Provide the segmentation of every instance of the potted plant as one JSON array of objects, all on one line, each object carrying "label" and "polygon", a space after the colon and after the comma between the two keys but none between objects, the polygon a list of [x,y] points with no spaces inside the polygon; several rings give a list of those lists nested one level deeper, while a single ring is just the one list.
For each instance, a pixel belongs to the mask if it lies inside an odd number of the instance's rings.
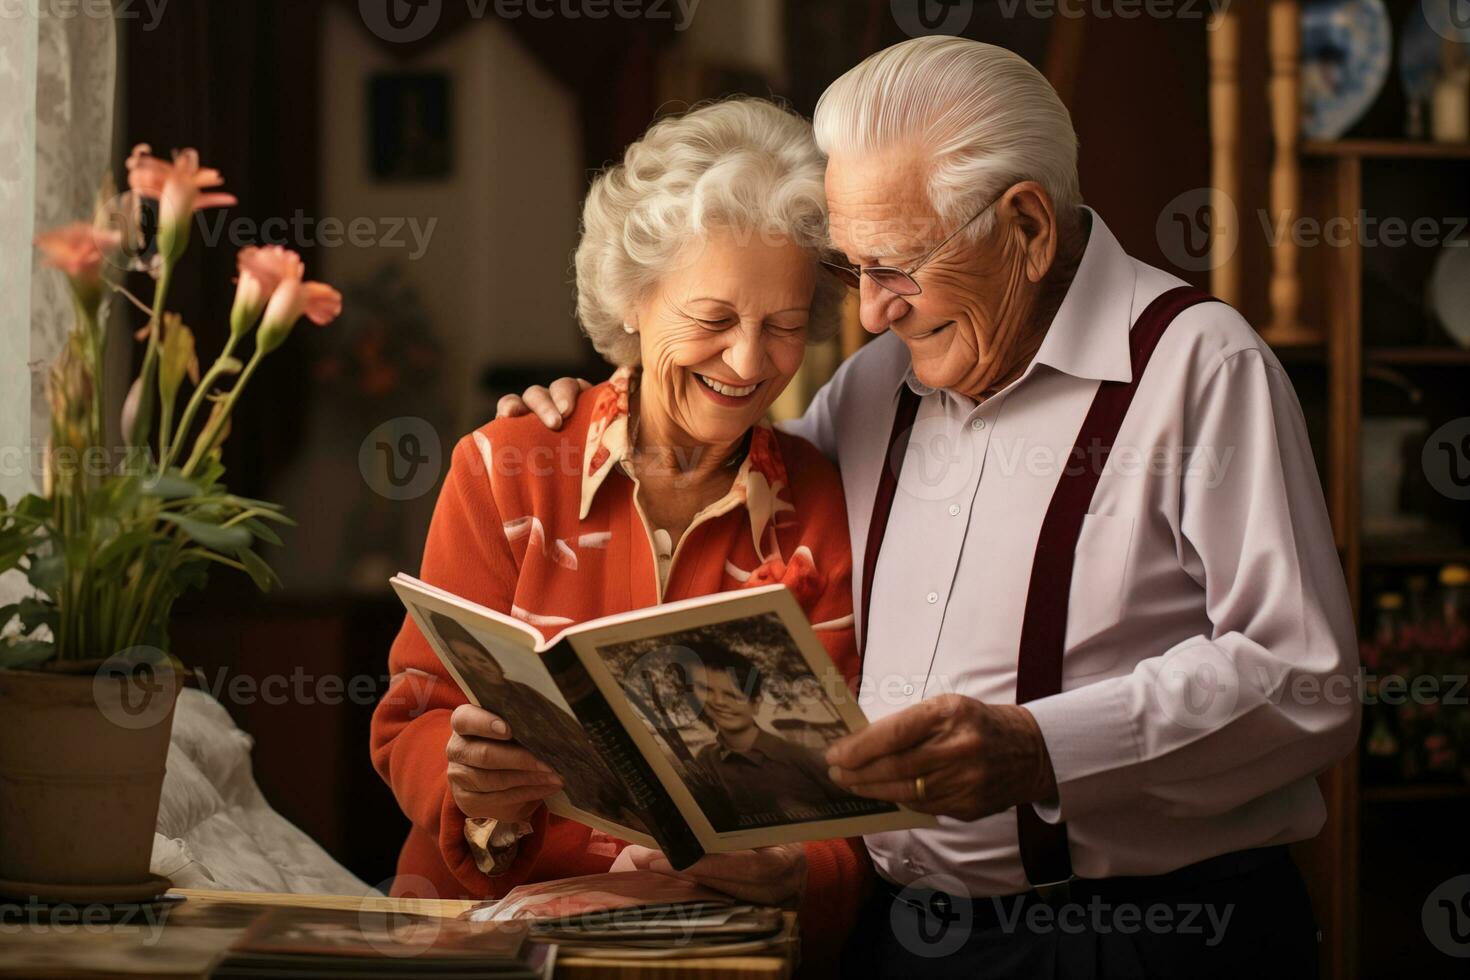
[{"label": "potted plant", "polygon": [[[340,313],[341,296],[326,284],[307,282],[299,255],[279,246],[240,250],[236,294],[224,348],[201,378],[192,331],[165,304],[197,210],[237,203],[217,190],[223,178],[187,149],[164,161],[140,144],[127,161],[129,192],[100,205],[91,225],[81,222],[44,233],[36,241],[47,262],[66,274],[74,301],[76,323],[47,380],[52,420],[40,492],[0,504],[0,572],[24,575],[30,593],[0,612],[0,893],[45,900],[138,900],[168,886],[149,875],[150,856],[179,675],[169,647],[169,616],[177,596],[202,584],[212,563],[243,571],[265,590],[276,578],[256,548],[281,541],[269,524],[289,522],[277,505],[229,492],[220,455],[233,410],[264,358],[280,347],[302,315],[323,326]],[[110,443],[103,386],[108,306],[116,295],[145,311],[143,365],[124,402],[118,438]],[[114,271],[145,270],[152,281],[151,303],[137,298]]]}]

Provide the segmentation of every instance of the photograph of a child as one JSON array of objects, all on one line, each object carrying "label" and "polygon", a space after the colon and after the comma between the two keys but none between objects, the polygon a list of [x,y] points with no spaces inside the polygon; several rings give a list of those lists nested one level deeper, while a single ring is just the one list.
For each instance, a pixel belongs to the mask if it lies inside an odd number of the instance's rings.
[{"label": "photograph of a child", "polygon": [[[541,691],[528,679],[518,680],[508,677],[506,668],[489,647],[496,644],[493,636],[475,634],[449,616],[419,608],[421,622],[428,621],[445,652],[481,706],[503,718],[510,727],[513,739],[541,760],[554,767],[565,781],[564,792],[573,807],[644,833],[648,832],[622,782],[609,770],[545,672]],[[535,657],[534,653],[514,647],[500,652],[500,657],[512,663],[518,658]]]},{"label": "photograph of a child", "polygon": [[850,731],[778,616],[768,612],[653,638],[599,646],[597,652],[717,833],[896,811],[893,805],[852,795],[829,780],[823,756],[827,744]]}]

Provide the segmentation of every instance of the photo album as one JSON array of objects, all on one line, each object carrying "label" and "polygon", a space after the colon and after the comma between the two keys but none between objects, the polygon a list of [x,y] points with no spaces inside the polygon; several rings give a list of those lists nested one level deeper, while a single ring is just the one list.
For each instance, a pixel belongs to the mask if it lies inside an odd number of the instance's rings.
[{"label": "photo album", "polygon": [[778,585],[679,601],[569,626],[550,644],[535,627],[400,573],[390,581],[421,631],[468,699],[505,719],[516,742],[559,772],[565,788],[546,802],[550,811],[634,843],[661,849],[676,869],[712,853],[934,825],[934,818],[897,805],[853,795],[830,781],[823,756],[829,743],[866,726],[868,722],[790,591]]}]

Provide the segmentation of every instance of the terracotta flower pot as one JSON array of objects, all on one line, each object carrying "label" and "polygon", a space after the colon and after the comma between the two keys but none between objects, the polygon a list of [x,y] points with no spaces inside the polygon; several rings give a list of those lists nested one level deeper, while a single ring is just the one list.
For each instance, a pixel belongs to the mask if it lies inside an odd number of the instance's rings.
[{"label": "terracotta flower pot", "polygon": [[153,838],[180,676],[168,667],[131,669],[114,660],[66,665],[64,669],[40,671],[0,671],[0,879],[12,887],[20,882],[45,901],[47,885],[72,896],[79,886],[129,886],[148,880]]}]

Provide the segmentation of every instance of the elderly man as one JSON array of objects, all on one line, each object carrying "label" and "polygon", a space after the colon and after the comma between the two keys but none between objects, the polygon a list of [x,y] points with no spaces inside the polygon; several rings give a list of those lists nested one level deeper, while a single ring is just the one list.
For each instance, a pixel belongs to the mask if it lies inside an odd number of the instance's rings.
[{"label": "elderly man", "polygon": [[[1325,811],[1314,777],[1351,749],[1360,713],[1346,680],[1356,671],[1355,629],[1302,415],[1280,363],[1238,313],[1127,255],[1098,214],[1081,206],[1071,119],[1046,80],[1011,52],[965,39],[925,37],[878,52],[836,81],[819,101],[814,126],[825,153],[834,271],[859,290],[862,325],[880,337],[846,362],[792,429],[838,460],[846,487],[864,662],[861,698],[873,725],[828,752],[834,780],[853,791],[940,814],[938,827],[867,838],[880,881],[849,950],[864,973],[973,976],[1313,976],[1316,930],[1303,885],[1283,846],[1318,833]],[[525,404],[556,425],[578,390],[568,380],[526,393]]]}]

